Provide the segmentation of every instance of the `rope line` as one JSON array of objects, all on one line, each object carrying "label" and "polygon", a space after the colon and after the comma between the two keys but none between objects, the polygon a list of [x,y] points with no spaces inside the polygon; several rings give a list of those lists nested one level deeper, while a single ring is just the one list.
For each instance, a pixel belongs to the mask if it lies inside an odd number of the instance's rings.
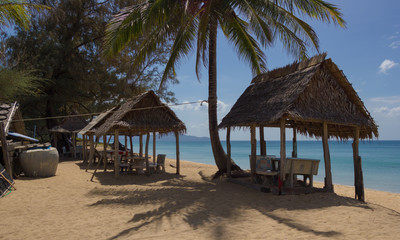
[{"label": "rope line", "polygon": [[[23,119],[13,120],[10,122],[17,122],[36,121],[40,120],[57,119],[67,118],[80,117],[89,116],[98,115],[104,112],[98,112],[96,113],[79,114],[71,115],[56,116],[50,117],[37,118]],[[208,103],[208,101],[206,100],[198,100],[200,101],[188,102],[173,104],[165,104],[162,106],[147,107],[134,109],[128,110],[131,111],[136,111],[154,109],[168,107],[178,106],[185,105],[189,105],[198,103],[202,106],[203,103]],[[113,111],[110,111],[110,113],[113,113],[119,111],[117,110]]]}]

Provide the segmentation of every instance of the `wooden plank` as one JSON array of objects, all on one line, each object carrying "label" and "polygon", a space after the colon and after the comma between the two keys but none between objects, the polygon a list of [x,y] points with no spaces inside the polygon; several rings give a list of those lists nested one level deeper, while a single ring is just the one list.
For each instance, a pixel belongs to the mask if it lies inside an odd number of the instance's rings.
[{"label": "wooden plank", "polygon": [[229,126],[227,129],[226,143],[227,145],[227,153],[228,157],[227,162],[227,177],[230,177],[231,175],[231,150],[230,135],[231,129]]},{"label": "wooden plank", "polygon": [[156,132],[153,132],[153,164],[157,163],[156,162]]},{"label": "wooden plank", "polygon": [[286,161],[286,141],[285,126],[285,122],[286,122],[285,118],[281,118],[280,123],[280,177],[281,181],[284,181],[285,179]]},{"label": "wooden plank", "polygon": [[325,173],[325,185],[324,187],[327,191],[332,192],[334,191],[333,188],[332,178],[331,167],[330,155],[328,141],[328,129],[327,122],[324,122],[323,125],[323,134],[322,138],[324,155]]},{"label": "wooden plank", "polygon": [[148,153],[149,147],[150,133],[147,133],[146,142],[145,149],[145,153],[146,169],[146,175],[148,176],[150,175],[149,160]]},{"label": "wooden plank", "polygon": [[120,173],[120,168],[118,159],[119,155],[119,132],[117,128],[114,133],[114,171],[115,177],[119,177]]},{"label": "wooden plank", "polygon": [[180,159],[179,142],[179,135],[178,131],[175,131],[176,145],[176,174],[179,175],[180,173]]},{"label": "wooden plank", "polygon": [[8,146],[6,138],[5,126],[3,122],[0,122],[0,139],[2,146],[3,162],[4,160],[5,166],[5,167],[10,177],[12,178],[13,174],[12,169],[12,165],[11,160],[9,156],[8,150]]},{"label": "wooden plank", "polygon": [[261,156],[265,156],[267,155],[266,148],[266,144],[264,130],[264,126],[260,126],[259,128],[260,134],[260,154]]},{"label": "wooden plank", "polygon": [[355,187],[355,199],[356,199],[363,202],[365,201],[364,192],[363,174],[362,171],[361,157],[359,155],[359,133],[360,131],[359,127],[355,127],[354,137],[354,141],[352,145],[353,149],[353,161],[354,165]]},{"label": "wooden plank", "polygon": [[256,138],[255,127],[253,124],[250,128],[251,138],[251,155],[250,160],[251,178],[252,182],[256,182]]}]

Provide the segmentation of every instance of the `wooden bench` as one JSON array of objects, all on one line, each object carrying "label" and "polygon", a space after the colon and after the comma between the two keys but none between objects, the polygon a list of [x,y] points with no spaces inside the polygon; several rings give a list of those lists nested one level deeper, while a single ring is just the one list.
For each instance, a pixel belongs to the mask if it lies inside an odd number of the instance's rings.
[{"label": "wooden bench", "polygon": [[[287,158],[286,161],[285,174],[289,175],[290,186],[293,187],[293,180],[295,179],[296,175],[303,175],[303,180],[305,185],[307,186],[312,187],[313,185],[313,175],[317,175],[318,173],[318,169],[320,160],[311,159],[295,158]],[[307,177],[309,180],[309,184],[307,185],[306,183]]]}]

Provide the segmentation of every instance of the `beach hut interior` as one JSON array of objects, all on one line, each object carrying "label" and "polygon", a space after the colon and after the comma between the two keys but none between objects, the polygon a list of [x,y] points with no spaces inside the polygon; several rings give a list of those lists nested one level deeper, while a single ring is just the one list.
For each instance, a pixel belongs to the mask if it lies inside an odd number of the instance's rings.
[{"label": "beach hut interior", "polygon": [[54,127],[49,130],[52,135],[52,144],[58,151],[60,155],[70,154],[76,159],[78,154],[81,157],[82,149],[77,143],[77,136],[78,132],[82,130],[87,124],[86,120],[81,117],[71,117],[64,120],[61,124]]},{"label": "beach hut interior", "polygon": [[[355,196],[359,201],[364,201],[364,194],[363,177],[358,147],[360,140],[378,138],[378,127],[356,92],[343,73],[331,59],[325,59],[326,54],[322,54],[305,61],[295,63],[257,76],[252,80],[251,84],[239,98],[230,111],[223,119],[218,128],[227,129],[227,149],[230,158],[230,132],[232,128],[250,128],[251,138],[251,153],[250,158],[251,178],[254,183],[260,175],[271,179],[275,174],[279,180],[275,182],[281,192],[285,186],[288,188],[293,187],[297,179],[296,175],[304,175],[304,182],[309,181],[308,186],[312,186],[312,178],[317,172],[319,160],[297,158],[297,133],[322,139],[322,145],[324,154],[325,182],[324,190],[333,192],[333,187],[328,139],[348,140],[353,138],[353,153],[355,184]],[[280,157],[268,156],[264,139],[264,127],[271,127],[280,128]],[[286,156],[286,128],[293,128],[293,149],[291,158]],[[260,132],[260,157],[256,152],[256,127]],[[228,176],[230,173],[230,161],[228,161]],[[262,170],[263,160],[267,167]]]},{"label": "beach hut interior", "polygon": [[[163,104],[158,97],[153,91],[149,91],[134,97],[117,106],[116,106],[101,114],[91,122],[80,132],[84,137],[84,164],[92,165],[96,154],[103,161],[105,171],[108,157],[109,156],[114,163],[115,176],[119,176],[120,170],[129,169],[136,169],[136,171],[141,172],[146,168],[146,174],[150,174],[157,163],[156,158],[156,136],[164,135],[170,133],[175,134],[176,140],[176,174],[180,174],[179,161],[179,134],[186,132],[186,128],[184,124],[167,105]],[[132,136],[139,136],[139,153],[133,153]],[[151,133],[153,136],[153,154],[152,164],[149,160],[149,143]],[[101,153],[95,148],[101,138],[103,138],[103,150]],[[106,149],[112,137],[114,139],[113,150]],[[120,136],[124,136],[125,144],[121,145],[118,140]],[[89,155],[87,158],[86,149],[87,141],[90,145]],[[143,142],[143,136],[146,136],[145,145]],[[128,137],[130,144],[130,150],[128,150]],[[163,156],[160,155],[160,162]],[[143,144],[145,148],[143,152]]]}]

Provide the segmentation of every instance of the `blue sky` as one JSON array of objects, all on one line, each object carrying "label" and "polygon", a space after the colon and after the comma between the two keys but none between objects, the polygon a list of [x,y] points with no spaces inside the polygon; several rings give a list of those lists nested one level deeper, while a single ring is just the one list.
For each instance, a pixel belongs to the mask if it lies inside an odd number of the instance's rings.
[{"label": "blue sky", "polygon": [[[400,0],[384,0],[380,1],[366,0],[359,0],[335,1],[327,0],[341,8],[347,23],[347,28],[341,28],[333,24],[311,23],[320,38],[320,52],[327,52],[329,57],[333,60],[348,78],[379,126],[380,140],[387,140],[400,139],[400,21]],[[233,48],[220,32],[218,40],[217,61],[218,100],[219,104],[218,116],[221,120],[229,111],[238,98],[248,86],[252,78],[251,71],[247,63],[239,60]],[[195,68],[194,57],[192,56],[181,64],[177,73],[180,84],[169,87],[175,92],[178,102],[188,102],[207,99],[208,90],[207,69],[203,69],[202,76],[199,83],[195,74]],[[186,124],[189,135],[200,136],[208,136],[208,120],[206,104],[196,104],[173,107],[177,114]],[[277,42],[274,47],[265,50],[269,69],[285,66],[295,60],[287,54]],[[233,140],[249,140],[249,134],[247,130],[236,131],[232,135]],[[267,128],[266,133],[267,140],[279,140],[279,130]],[[221,139],[225,139],[225,131],[220,132]],[[316,50],[310,49],[310,55],[316,54]],[[291,135],[288,130],[288,139]]]}]

